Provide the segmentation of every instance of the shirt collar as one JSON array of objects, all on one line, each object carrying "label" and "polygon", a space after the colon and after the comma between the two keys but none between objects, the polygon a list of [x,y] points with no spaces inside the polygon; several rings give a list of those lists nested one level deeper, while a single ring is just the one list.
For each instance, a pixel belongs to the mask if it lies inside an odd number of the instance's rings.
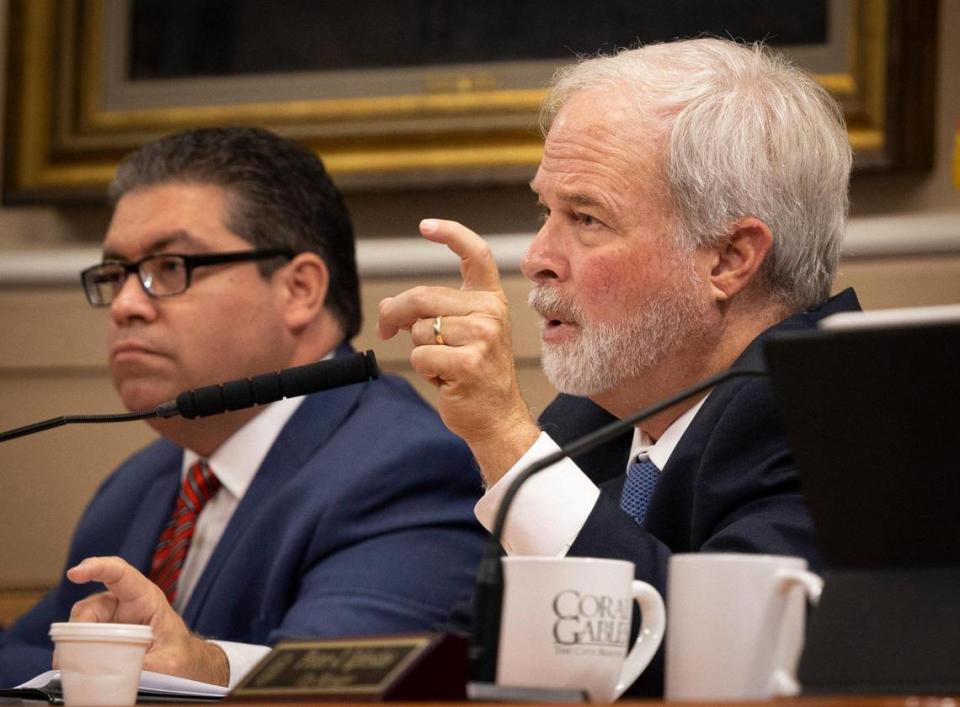
[{"label": "shirt collar", "polygon": [[[304,397],[282,399],[267,406],[223,443],[207,460],[211,469],[226,490],[237,499],[242,498],[267,454],[283,428],[302,403]],[[181,478],[185,478],[188,470],[201,457],[192,450],[184,449]],[[329,360],[337,354],[335,348],[319,360]]]},{"label": "shirt collar", "polygon": [[653,463],[662,471],[680,440],[708,396],[704,396],[694,405],[675,420],[664,432],[658,440],[654,441],[644,432],[639,428],[635,428],[630,453],[628,460],[628,466],[640,454],[646,454]]},{"label": "shirt collar", "polygon": [[[242,498],[271,447],[285,425],[303,402],[303,397],[285,399],[269,404],[257,415],[249,421],[222,444],[208,459],[209,466],[226,490],[237,499]],[[201,457],[192,450],[185,449],[183,456],[182,479],[190,467]]]}]

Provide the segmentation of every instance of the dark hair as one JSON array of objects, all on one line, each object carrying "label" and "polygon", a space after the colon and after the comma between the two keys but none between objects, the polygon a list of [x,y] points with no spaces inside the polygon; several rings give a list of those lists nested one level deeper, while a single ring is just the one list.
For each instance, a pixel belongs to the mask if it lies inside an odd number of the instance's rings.
[{"label": "dark hair", "polygon": [[[330,280],[325,304],[341,325],[347,341],[358,333],[362,318],[352,222],[341,195],[316,155],[293,141],[259,128],[235,127],[190,130],[171,134],[141,147],[122,161],[107,191],[113,206],[128,192],[168,182],[200,183],[223,187],[229,194],[225,226],[258,248],[283,248],[298,252],[312,251],[318,254],[328,266]],[[278,267],[276,263],[263,263],[260,270],[265,277]]]}]

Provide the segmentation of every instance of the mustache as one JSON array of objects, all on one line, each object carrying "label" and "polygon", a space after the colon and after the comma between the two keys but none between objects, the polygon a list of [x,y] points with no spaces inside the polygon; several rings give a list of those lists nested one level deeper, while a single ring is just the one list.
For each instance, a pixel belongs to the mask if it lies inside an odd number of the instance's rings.
[{"label": "mustache", "polygon": [[553,288],[543,285],[538,285],[531,290],[528,296],[528,305],[544,319],[556,319],[571,323],[579,323],[582,319],[582,309],[578,302],[571,296],[562,294]]}]

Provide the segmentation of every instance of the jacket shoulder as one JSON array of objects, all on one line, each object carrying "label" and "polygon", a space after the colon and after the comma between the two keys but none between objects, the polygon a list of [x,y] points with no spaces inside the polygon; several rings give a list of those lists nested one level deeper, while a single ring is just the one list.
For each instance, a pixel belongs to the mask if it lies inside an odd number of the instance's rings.
[{"label": "jacket shoulder", "polygon": [[182,458],[182,450],[171,442],[161,438],[136,451],[119,464],[101,485],[98,491],[98,495],[108,490],[114,490],[118,487],[122,489],[138,489],[142,490],[149,481],[174,466],[178,469]]}]

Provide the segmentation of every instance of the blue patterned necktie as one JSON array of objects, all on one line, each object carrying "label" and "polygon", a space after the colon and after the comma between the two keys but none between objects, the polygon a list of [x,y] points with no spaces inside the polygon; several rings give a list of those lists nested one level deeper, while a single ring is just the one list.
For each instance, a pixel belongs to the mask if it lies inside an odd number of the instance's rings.
[{"label": "blue patterned necktie", "polygon": [[652,496],[661,472],[657,467],[645,454],[641,454],[629,465],[622,492],[620,504],[622,509],[638,523],[642,525],[647,509],[648,504]]}]

